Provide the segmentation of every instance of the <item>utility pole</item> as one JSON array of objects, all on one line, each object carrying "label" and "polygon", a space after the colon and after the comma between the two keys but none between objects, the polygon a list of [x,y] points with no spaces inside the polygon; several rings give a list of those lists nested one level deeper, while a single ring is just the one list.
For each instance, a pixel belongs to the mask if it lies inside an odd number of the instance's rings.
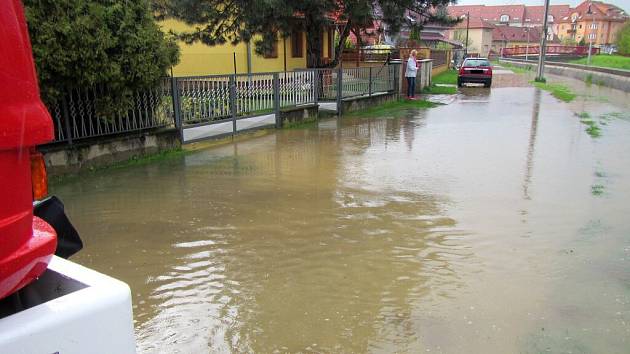
[{"label": "utility pole", "polygon": [[548,18],[549,6],[550,0],[545,0],[545,4],[543,26],[543,32],[542,37],[540,43],[538,63],[537,77],[536,77],[535,81],[540,82],[545,82],[546,80],[544,77],[544,69],[546,48],[546,44],[548,29]]},{"label": "utility pole", "polygon": [[594,14],[592,10],[592,0],[591,1],[588,8],[587,14],[590,14],[592,18],[591,27],[589,33],[589,48],[588,52],[587,65],[591,66],[591,58],[592,46],[593,42],[592,35],[594,24]]},{"label": "utility pole", "polygon": [[465,53],[464,58],[466,58],[468,53],[469,34],[469,20],[470,16],[468,11],[467,13],[467,19],[466,34],[465,49]]},{"label": "utility pole", "polygon": [[529,43],[530,38],[529,35],[529,28],[527,27],[525,27],[525,30],[527,34],[527,42],[526,47],[525,60],[528,61],[528,57]]}]

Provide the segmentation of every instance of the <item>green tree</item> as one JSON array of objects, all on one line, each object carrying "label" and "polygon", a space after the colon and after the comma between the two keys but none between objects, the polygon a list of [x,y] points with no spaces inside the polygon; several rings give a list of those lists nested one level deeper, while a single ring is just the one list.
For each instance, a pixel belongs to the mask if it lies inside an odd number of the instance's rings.
[{"label": "green tree", "polygon": [[[191,32],[179,33],[180,38],[189,43],[199,41],[208,45],[213,45],[229,42],[252,41],[256,34],[261,38],[254,41],[257,53],[263,53],[270,49],[278,34],[286,37],[295,29],[306,31],[307,37],[307,63],[309,67],[321,67],[322,27],[335,23],[342,23],[339,39],[335,47],[335,60],[329,65],[334,66],[342,56],[345,42],[351,30],[357,33],[373,25],[375,20],[381,21],[387,28],[387,32],[397,34],[403,26],[418,27],[429,21],[445,23],[452,23],[457,21],[448,17],[444,8],[451,0],[153,0],[155,12],[159,18],[173,17],[195,26],[195,30]],[[409,14],[416,18],[410,20]]]},{"label": "green tree", "polygon": [[111,89],[109,96],[103,97],[110,105],[123,107],[133,90],[149,87],[166,74],[166,70],[178,60],[178,47],[174,39],[168,39],[155,23],[148,0],[24,0],[25,12],[29,28],[32,46],[44,102],[52,103],[64,92],[71,88],[104,85]]},{"label": "green tree", "polygon": [[617,42],[618,52],[623,55],[630,55],[630,21],[628,21],[622,28],[619,33],[618,36]]}]

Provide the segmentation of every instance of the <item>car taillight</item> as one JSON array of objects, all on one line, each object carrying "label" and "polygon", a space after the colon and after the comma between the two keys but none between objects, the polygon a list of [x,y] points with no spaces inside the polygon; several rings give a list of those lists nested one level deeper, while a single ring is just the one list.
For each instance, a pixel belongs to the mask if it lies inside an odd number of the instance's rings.
[{"label": "car taillight", "polygon": [[30,156],[31,168],[32,190],[34,200],[40,200],[46,197],[48,193],[47,179],[47,175],[46,168],[43,156],[39,151],[32,150]]},{"label": "car taillight", "polygon": [[465,72],[463,65],[461,68],[460,66],[459,74],[464,74]]}]

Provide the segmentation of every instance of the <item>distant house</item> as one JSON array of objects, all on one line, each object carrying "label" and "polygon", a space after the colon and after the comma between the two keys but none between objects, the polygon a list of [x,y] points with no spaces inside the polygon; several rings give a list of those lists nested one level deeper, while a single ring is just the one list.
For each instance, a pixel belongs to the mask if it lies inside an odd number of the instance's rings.
[{"label": "distant house", "polygon": [[466,49],[468,53],[479,53],[480,56],[487,57],[492,49],[493,41],[493,31],[496,26],[489,22],[471,15],[469,21],[466,19],[451,28],[448,32],[448,36],[449,40],[461,43],[466,48],[466,33],[468,30],[468,45]]},{"label": "distant house", "polygon": [[565,17],[561,18],[556,27],[559,35],[561,39],[569,39],[578,42],[584,40],[585,44],[591,42],[595,45],[608,45],[616,42],[618,33],[621,28],[630,18],[626,12],[617,6],[597,1],[585,1],[569,12]]},{"label": "distant house", "polygon": [[[199,42],[191,44],[180,42],[180,63],[173,68],[173,75],[178,76],[188,76],[222,74],[267,72],[278,71],[289,71],[307,67],[306,51],[307,35],[302,31],[293,31],[286,39],[279,36],[271,52],[260,55],[255,52],[254,44],[242,42],[235,45],[229,43],[213,46],[209,46]],[[327,60],[332,57],[333,30],[332,26],[322,29],[321,33],[323,46],[323,59]],[[194,28],[180,21],[170,19],[159,23],[163,31],[172,30],[176,32],[190,31]]]}]

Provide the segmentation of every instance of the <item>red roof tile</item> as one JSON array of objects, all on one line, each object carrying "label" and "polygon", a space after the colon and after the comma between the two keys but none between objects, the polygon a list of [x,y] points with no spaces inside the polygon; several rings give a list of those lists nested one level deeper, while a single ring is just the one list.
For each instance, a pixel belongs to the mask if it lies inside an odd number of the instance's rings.
[{"label": "red roof tile", "polygon": [[[474,17],[471,15],[468,27],[472,29],[476,29],[483,28],[491,29],[495,27],[495,26],[487,21],[485,21],[479,18]],[[467,28],[467,20],[464,19],[464,20],[460,22],[452,28],[460,29],[464,29]]]},{"label": "red roof tile", "polygon": [[[526,6],[525,23],[533,23],[542,24],[544,19],[544,6]],[[549,15],[553,16],[554,22],[558,22],[569,14],[571,9],[569,5],[550,5],[549,10]]]},{"label": "red roof tile", "polygon": [[528,31],[529,33],[529,42],[536,42],[540,40],[541,36],[541,31],[537,28],[520,27],[506,26],[496,26],[493,30],[493,40],[521,42],[526,42],[528,38]]},{"label": "red roof tile", "polygon": [[[589,20],[593,19],[597,20],[620,21],[626,21],[630,18],[624,10],[614,5],[605,3],[598,1],[592,1],[592,7],[591,5],[591,1],[584,1],[575,8],[570,10],[570,12],[560,22],[568,23],[572,22],[572,17],[575,13],[577,21]],[[588,13],[590,6],[592,14]]]},{"label": "red roof tile", "polygon": [[497,6],[475,5],[464,5],[462,6],[448,6],[447,8],[449,15],[456,17],[460,17],[470,13],[470,17],[480,18],[485,21],[495,22],[499,22],[502,15],[509,15],[509,23],[521,23],[525,15],[525,5],[501,5]]}]

